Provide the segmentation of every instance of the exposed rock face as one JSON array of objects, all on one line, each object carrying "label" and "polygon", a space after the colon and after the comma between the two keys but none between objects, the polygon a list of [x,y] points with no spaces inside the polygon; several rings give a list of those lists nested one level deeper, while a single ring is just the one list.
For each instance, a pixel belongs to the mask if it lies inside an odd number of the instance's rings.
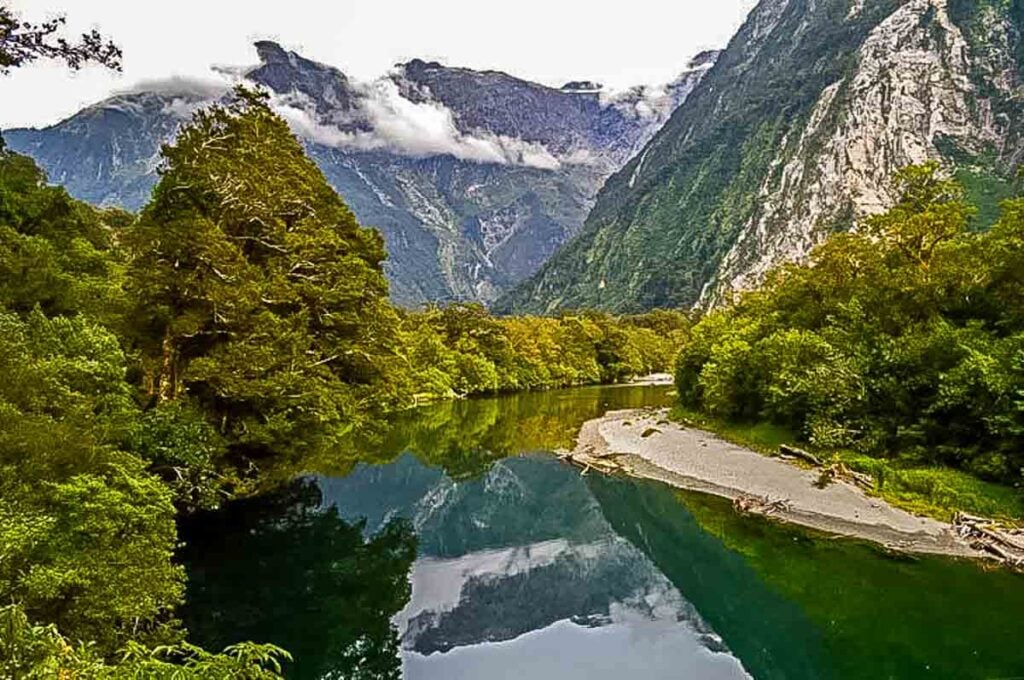
[{"label": "exposed rock face", "polygon": [[[763,201],[761,214],[750,220],[724,258],[715,282],[704,291],[702,303],[720,302],[725,291],[751,287],[782,261],[802,258],[830,232],[828,227],[851,215],[855,224],[868,215],[883,211],[893,203],[888,181],[894,169],[930,160],[947,161],[950,144],[974,159],[993,149],[1004,168],[1019,163],[1022,146],[1013,144],[1010,120],[997,121],[992,114],[993,99],[979,99],[978,92],[988,90],[998,99],[1024,98],[1019,69],[1001,68],[979,82],[973,81],[972,53],[961,29],[951,19],[947,0],[911,0],[875,28],[859,50],[857,70],[823,90],[789,158],[783,158],[772,167],[759,194]],[[989,10],[986,25],[995,31],[991,36],[1006,45],[1009,25]],[[864,9],[862,4],[850,8],[855,13]]]},{"label": "exposed rock face", "polygon": [[[524,81],[500,72],[480,72],[413,60],[377,83],[355,83],[339,71],[265,41],[255,44],[261,63],[244,74],[246,79],[266,87],[327,177],[364,224],[381,229],[390,254],[386,267],[395,301],[412,306],[428,301],[473,300],[488,302],[535,271],[582,224],[602,183],[652,137],[707,71],[714,55],[706,56],[665,89],[638,88],[614,97],[594,90],[560,90]],[[175,84],[165,89],[118,95],[45,130],[14,130],[4,133],[10,148],[33,157],[76,197],[99,204],[137,208],[144,204],[156,179],[160,145],[170,139],[195,108],[224,95]]]},{"label": "exposed rock face", "polygon": [[323,115],[347,113],[355,107],[355,94],[347,77],[339,70],[304,58],[286,50],[276,43],[269,41],[260,41],[254,44],[261,63],[246,75],[250,80],[264,85],[273,92],[297,92],[308,98]]},{"label": "exposed rock face", "polygon": [[785,261],[802,259],[832,231],[855,228],[861,218],[891,206],[890,176],[900,167],[934,158],[956,168],[986,215],[1024,153],[1024,86],[1022,82],[1024,3],[959,0],[762,0],[710,73],[641,154],[607,182],[582,233],[527,282],[497,305],[501,308],[535,312],[590,305],[625,311],[658,306],[714,305],[732,290],[755,286],[767,270]]}]

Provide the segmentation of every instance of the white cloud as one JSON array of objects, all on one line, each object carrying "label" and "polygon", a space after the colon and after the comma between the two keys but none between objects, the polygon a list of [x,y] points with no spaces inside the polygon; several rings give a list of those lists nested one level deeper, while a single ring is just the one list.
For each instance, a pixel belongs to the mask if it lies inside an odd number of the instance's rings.
[{"label": "white cloud", "polygon": [[111,98],[99,103],[106,108],[120,108],[128,110],[139,107],[131,103],[130,95],[152,94],[162,97],[165,101],[162,112],[183,120],[189,120],[195,111],[223,97],[240,80],[218,73],[216,77],[199,78],[178,76],[160,79],[143,80],[129,87],[115,91]]},{"label": "white cloud", "polygon": [[124,47],[124,74],[93,67],[73,74],[57,62],[41,61],[0,78],[0,128],[50,125],[105,97],[124,83],[176,73],[202,76],[211,63],[239,64],[251,59],[254,38],[273,38],[317,61],[337,65],[350,75],[367,81],[397,62],[430,57],[477,69],[498,69],[557,87],[570,80],[594,80],[615,86],[670,80],[686,56],[706,47],[724,45],[756,0],[682,1],[634,0],[626,13],[612,0],[521,0],[514,11],[502,13],[500,29],[496,31],[492,12],[483,11],[475,0],[382,0],[375,2],[292,0],[288,2],[221,0],[178,0],[164,3],[117,0],[9,0],[3,3],[28,20],[38,21],[57,13],[68,13],[69,37],[96,27]]},{"label": "white cloud", "polygon": [[357,109],[347,119],[363,121],[369,129],[346,130],[338,127],[339,118],[329,122],[316,117],[310,102],[296,95],[277,96],[273,98],[275,109],[300,137],[328,146],[365,151],[384,150],[413,157],[449,155],[464,161],[513,165],[552,170],[561,168],[561,161],[542,145],[483,131],[468,133],[459,130],[452,112],[438,101],[414,102],[402,96],[396,83],[391,78],[382,78],[371,83],[358,85]]},{"label": "white cloud", "polygon": [[602,105],[615,107],[625,115],[642,120],[660,121],[668,118],[674,110],[676,103],[667,84],[656,86],[640,86],[621,91],[602,91],[600,97]]},{"label": "white cloud", "polygon": [[214,100],[224,95],[237,81],[226,76],[201,78],[193,77],[174,76],[166,78],[143,80],[130,87],[115,91],[114,96],[120,95],[144,93],[152,93],[164,96],[179,96],[183,98]]}]

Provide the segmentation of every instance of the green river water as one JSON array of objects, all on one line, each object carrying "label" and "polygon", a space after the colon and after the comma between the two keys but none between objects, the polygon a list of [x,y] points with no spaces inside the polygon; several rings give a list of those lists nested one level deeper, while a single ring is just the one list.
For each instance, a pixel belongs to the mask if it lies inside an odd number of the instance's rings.
[{"label": "green river water", "polygon": [[727,502],[648,482],[586,475],[556,459],[550,452],[569,447],[583,422],[613,409],[668,405],[667,387],[608,387],[566,390],[439,404],[403,415],[358,456],[375,464],[324,466],[279,489],[188,520],[182,527],[190,589],[183,617],[196,643],[215,648],[246,639],[277,643],[296,657],[285,671],[293,678],[406,678],[410,680],[610,680],[747,678],[1024,678],[1024,576],[951,559],[894,557],[871,545],[831,538],[735,513]]}]

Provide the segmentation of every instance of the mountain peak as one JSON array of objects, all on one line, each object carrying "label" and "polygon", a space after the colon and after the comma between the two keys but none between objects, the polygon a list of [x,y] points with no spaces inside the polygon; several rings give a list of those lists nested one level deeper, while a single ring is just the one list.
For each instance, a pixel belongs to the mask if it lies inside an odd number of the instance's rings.
[{"label": "mountain peak", "polygon": [[415,71],[413,72],[444,69],[444,65],[437,61],[427,61],[417,58],[415,58],[403,64],[399,64],[399,66],[403,66],[406,70]]},{"label": "mountain peak", "polygon": [[284,48],[276,42],[266,40],[253,43],[261,63],[245,74],[247,78],[280,94],[301,93],[314,102],[317,112],[324,113],[352,110],[354,103],[355,95],[345,74],[336,68],[308,59]]},{"label": "mountain peak", "polygon": [[279,44],[273,41],[267,40],[262,40],[254,43],[260,62],[264,64],[277,64],[290,62],[290,53]]}]

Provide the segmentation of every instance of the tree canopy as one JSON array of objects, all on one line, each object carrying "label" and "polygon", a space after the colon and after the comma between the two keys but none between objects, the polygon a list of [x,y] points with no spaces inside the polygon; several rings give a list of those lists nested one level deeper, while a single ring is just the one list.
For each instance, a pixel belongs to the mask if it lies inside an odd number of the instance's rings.
[{"label": "tree canopy", "polygon": [[869,219],[860,232],[837,234],[814,252],[808,265],[788,265],[771,275],[762,289],[745,295],[728,308],[712,312],[697,324],[677,363],[677,384],[684,405],[724,418],[770,421],[793,429],[811,442],[825,447],[851,447],[875,455],[921,464],[956,466],[983,478],[1020,484],[1024,473],[1024,199],[1007,200],[997,223],[982,233],[967,230],[974,209],[966,203],[962,188],[934,164],[903,169],[894,179],[902,197],[887,213]]},{"label": "tree canopy", "polygon": [[95,29],[83,34],[76,40],[70,40],[62,35],[62,30],[66,23],[66,17],[61,15],[40,23],[23,21],[7,6],[0,4],[0,75],[6,75],[13,69],[40,59],[54,59],[62,62],[73,70],[77,70],[89,63],[95,63],[105,67],[121,71],[122,50],[113,42],[106,39]]},{"label": "tree canopy", "polygon": [[251,455],[317,445],[318,438],[336,439],[370,414],[393,405],[400,397],[398,316],[387,299],[388,288],[380,265],[386,255],[378,232],[361,228],[283,121],[271,111],[263,95],[240,89],[232,101],[201,111],[163,151],[165,161],[151,201],[127,236],[131,262],[127,289],[135,304],[130,319],[143,357],[144,387],[158,404],[189,398],[210,415],[230,444]]},{"label": "tree canopy", "polygon": [[[688,319],[679,312],[620,318],[588,313],[552,318],[495,318],[480,306],[456,304],[414,312],[392,307],[382,267],[386,254],[379,233],[361,226],[260,92],[241,89],[223,102],[199,111],[162,152],[161,179],[141,215],[92,208],[51,185],[30,159],[0,150],[0,369],[7,378],[0,388],[0,598],[8,604],[0,644],[23,676],[45,677],[55,669],[98,677],[274,677],[284,656],[274,647],[212,639],[214,645],[232,644],[220,655],[186,644],[188,633],[177,619],[185,586],[183,569],[175,562],[176,520],[281,481],[319,461],[351,460],[352,434],[371,435],[385,415],[423,401],[486,393],[610,382],[668,367],[686,333]],[[309,506],[297,518],[296,530],[321,538],[323,580],[342,595],[352,590],[345,565],[392,565],[377,574],[389,613],[400,609],[409,593],[399,587],[415,553],[410,533],[400,527],[364,545],[361,530]],[[361,639],[354,624],[312,652],[374,669],[368,677],[394,676],[397,648],[388,616],[376,616],[371,638]],[[303,653],[316,639],[283,641]],[[319,661],[310,657],[289,668],[314,668]],[[368,651],[364,659],[351,658],[350,644]],[[240,630],[260,636],[267,628],[241,625]]]}]

